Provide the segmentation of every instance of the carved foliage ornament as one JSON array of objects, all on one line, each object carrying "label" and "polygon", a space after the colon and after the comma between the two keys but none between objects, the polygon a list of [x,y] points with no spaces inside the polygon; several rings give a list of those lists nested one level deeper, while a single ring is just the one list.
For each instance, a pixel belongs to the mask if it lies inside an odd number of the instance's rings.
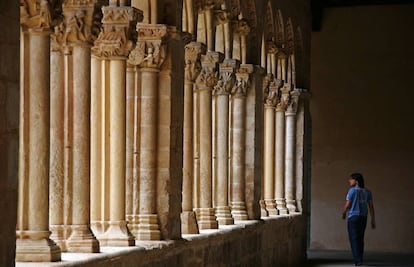
[{"label": "carved foliage ornament", "polygon": [[283,85],[283,81],[279,79],[269,79],[268,86],[265,87],[264,94],[264,101],[266,106],[272,106],[272,107],[276,106],[276,105],[278,101],[278,94],[279,88]]},{"label": "carved foliage ornament", "polygon": [[290,99],[290,95],[291,85],[287,83],[280,88],[280,92],[279,94],[280,100],[277,106],[278,111],[279,110],[286,111],[287,108],[289,104]]}]

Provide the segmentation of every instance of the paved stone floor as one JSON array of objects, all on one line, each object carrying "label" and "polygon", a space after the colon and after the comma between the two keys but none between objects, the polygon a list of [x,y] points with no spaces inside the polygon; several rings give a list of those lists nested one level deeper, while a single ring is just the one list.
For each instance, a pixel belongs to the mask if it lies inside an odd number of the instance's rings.
[{"label": "paved stone floor", "polygon": [[[353,266],[352,257],[350,252],[346,251],[337,251],[315,250],[309,250],[308,253],[308,259],[307,264],[302,267],[338,267]],[[414,267],[414,254],[387,253],[371,252],[366,252],[364,256],[364,262],[362,266],[366,266],[397,267],[401,266],[410,267]]]}]

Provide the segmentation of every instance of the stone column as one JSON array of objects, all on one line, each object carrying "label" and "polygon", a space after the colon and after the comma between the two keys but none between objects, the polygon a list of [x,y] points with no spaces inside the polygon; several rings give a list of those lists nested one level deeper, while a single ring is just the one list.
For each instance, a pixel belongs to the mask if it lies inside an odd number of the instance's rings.
[{"label": "stone column", "polygon": [[303,212],[309,207],[306,207],[306,203],[303,203],[304,193],[304,183],[306,178],[305,161],[307,160],[309,152],[307,152],[308,148],[308,143],[309,141],[307,135],[308,135],[307,122],[309,114],[309,101],[310,93],[305,89],[294,88],[300,92],[300,94],[296,116],[296,162],[295,166],[296,186],[296,200],[297,208],[298,212]]},{"label": "stone column", "polygon": [[296,157],[295,153],[296,143],[296,116],[298,101],[300,94],[299,90],[290,90],[290,99],[289,104],[287,108],[286,115],[286,137],[285,160],[285,191],[286,203],[289,213],[297,212],[296,202],[295,195],[295,163]]},{"label": "stone column", "polygon": [[126,215],[126,219],[128,223],[128,227],[132,234],[135,236],[138,229],[138,204],[137,197],[139,189],[137,188],[138,178],[136,174],[136,166],[139,162],[137,159],[139,151],[135,148],[139,143],[137,140],[137,130],[138,124],[137,119],[137,111],[139,110],[138,89],[137,87],[138,79],[137,67],[127,62],[126,96],[126,169],[126,202],[125,206]]},{"label": "stone column", "polygon": [[51,68],[50,83],[50,110],[52,111],[50,114],[50,149],[49,176],[50,182],[49,193],[49,209],[50,213],[49,220],[49,228],[52,233],[50,238],[58,244],[62,251],[66,251],[66,240],[64,220],[64,151],[65,149],[64,138],[64,68],[63,52],[61,45],[53,39],[51,46],[51,60],[50,64]]},{"label": "stone column", "polygon": [[[93,48],[94,55],[102,60],[102,68],[105,74],[101,76],[102,91],[104,92],[101,101],[103,111],[100,116],[103,116],[102,135],[106,139],[101,145],[101,164],[103,169],[101,187],[101,191],[96,191],[96,193],[102,193],[101,198],[104,206],[104,210],[109,210],[108,216],[100,219],[106,223],[103,234],[97,235],[102,246],[127,246],[134,245],[134,239],[127,228],[125,208],[125,197],[126,139],[126,61],[133,44],[130,27],[135,24],[138,19],[139,14],[136,9],[124,6],[116,6],[115,4],[108,7],[103,7],[102,29],[97,39]],[[93,196],[93,200],[99,199],[99,197]]]},{"label": "stone column", "polygon": [[234,84],[235,77],[234,73],[238,63],[236,60],[227,59],[219,65],[219,79],[217,85],[214,86],[214,93],[216,100],[216,110],[215,114],[216,126],[215,133],[216,131],[216,168],[215,168],[217,180],[215,191],[216,215],[219,225],[225,225],[234,224],[234,219],[232,218],[229,203],[229,149],[229,97],[230,91]]},{"label": "stone column", "polygon": [[269,216],[273,216],[278,215],[275,204],[274,193],[274,186],[275,182],[274,179],[275,167],[274,169],[275,153],[275,107],[277,103],[277,95],[278,89],[281,84],[281,80],[272,80],[267,88],[265,94],[264,117],[265,119],[264,136],[264,200],[265,206]]},{"label": "stone column", "polygon": [[216,85],[217,81],[216,65],[220,60],[220,53],[208,51],[206,55],[202,55],[201,59],[202,69],[201,73],[197,78],[197,82],[199,102],[199,128],[200,142],[199,146],[200,178],[200,204],[198,221],[199,229],[218,229],[218,224],[215,217],[214,209],[212,206],[212,88]]},{"label": "stone column", "polygon": [[194,133],[193,128],[194,123],[193,114],[194,105],[193,92],[194,83],[201,70],[200,58],[201,54],[205,52],[205,47],[200,43],[193,42],[186,45],[185,50],[185,64],[184,104],[184,115],[183,138],[183,175],[182,198],[181,229],[183,234],[196,234],[199,232],[194,211],[193,210],[193,192],[194,170],[194,150],[193,143],[194,145],[193,137]]},{"label": "stone column", "polygon": [[139,202],[138,229],[136,238],[139,240],[160,240],[161,236],[158,219],[157,210],[157,130],[158,121],[157,119],[158,113],[158,75],[160,68],[165,58],[165,48],[163,43],[163,39],[167,34],[167,29],[165,25],[157,25],[137,23],[138,39],[136,47],[131,53],[129,60],[130,63],[139,67],[141,75],[141,102],[140,125],[140,156],[139,160],[140,164],[139,169]]},{"label": "stone column", "polygon": [[231,211],[234,220],[247,220],[248,218],[245,200],[246,154],[246,143],[245,145],[246,137],[246,98],[249,87],[249,77],[253,70],[253,65],[242,64],[236,73],[236,82],[231,91],[232,97],[232,124],[231,133],[232,131],[231,170],[232,175],[231,184],[232,188]]},{"label": "stone column", "polygon": [[284,182],[285,168],[285,113],[289,98],[289,92],[290,88],[287,86],[283,86],[280,90],[279,96],[280,100],[276,107],[276,141],[275,152],[275,176],[276,180],[275,189],[275,194],[276,206],[278,211],[280,215],[288,214],[288,211],[286,207]]},{"label": "stone column", "polygon": [[21,42],[21,75],[20,114],[19,169],[18,216],[16,230],[16,261],[59,261],[61,257],[61,249],[50,239],[49,222],[49,179],[50,105],[50,29],[51,15],[49,11],[49,5],[47,1],[42,1],[39,7],[32,3],[24,2],[20,7],[21,31],[23,32]]}]

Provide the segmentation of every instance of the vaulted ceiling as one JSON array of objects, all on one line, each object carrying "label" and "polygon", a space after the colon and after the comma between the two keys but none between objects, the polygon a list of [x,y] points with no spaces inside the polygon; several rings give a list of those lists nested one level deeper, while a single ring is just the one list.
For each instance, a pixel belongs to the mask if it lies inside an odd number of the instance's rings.
[{"label": "vaulted ceiling", "polygon": [[323,12],[324,8],[333,8],[353,6],[374,5],[399,5],[414,4],[414,0],[311,0],[312,14],[312,27],[313,31],[320,31],[322,23],[323,17]]}]

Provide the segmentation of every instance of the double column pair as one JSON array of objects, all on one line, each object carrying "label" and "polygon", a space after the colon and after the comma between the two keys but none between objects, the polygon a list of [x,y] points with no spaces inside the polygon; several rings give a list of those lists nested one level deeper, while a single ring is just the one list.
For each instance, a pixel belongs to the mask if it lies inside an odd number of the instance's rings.
[{"label": "double column pair", "polygon": [[296,157],[296,114],[300,92],[296,89],[292,89],[290,84],[283,84],[283,80],[275,79],[270,73],[266,78],[264,83],[265,99],[265,106],[264,110],[265,122],[264,161],[264,182],[263,191],[264,203],[262,203],[262,216],[273,216],[297,212],[296,201],[296,181],[295,177]]}]

